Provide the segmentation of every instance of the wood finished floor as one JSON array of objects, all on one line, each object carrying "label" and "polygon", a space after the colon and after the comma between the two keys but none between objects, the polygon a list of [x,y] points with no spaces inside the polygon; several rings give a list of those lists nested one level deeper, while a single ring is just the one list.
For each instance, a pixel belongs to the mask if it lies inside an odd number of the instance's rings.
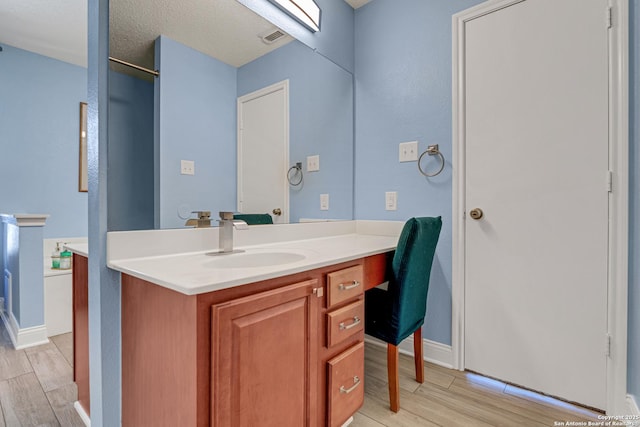
[{"label": "wood finished floor", "polygon": [[501,426],[554,426],[554,422],[569,421],[596,421],[600,414],[584,408],[538,395],[500,382],[469,373],[447,369],[425,362],[425,384],[416,383],[412,357],[400,355],[400,412],[394,413],[389,410],[387,373],[386,368],[386,349],[367,342],[365,349],[365,400],[363,406],[355,416],[351,427],[423,427],[440,426],[444,427]]},{"label": "wood finished floor", "polygon": [[73,345],[71,333],[52,337],[48,344],[21,350],[14,350],[4,324],[0,320],[0,427],[26,427],[39,426],[84,427],[84,424],[73,407],[73,403],[77,398],[77,389],[73,381]]},{"label": "wood finished floor", "polygon": [[[365,403],[355,417],[351,427],[423,427],[440,426],[444,427],[503,426],[554,426],[555,421],[596,421],[599,414],[586,409],[524,391],[509,385],[472,374],[447,369],[429,363],[425,363],[425,384],[415,383],[412,358],[400,355],[401,410],[397,413],[389,411],[385,349],[367,342],[365,356]],[[15,351],[4,326],[0,321],[0,426],[21,427],[42,426],[85,427],[72,405],[77,397],[77,390],[72,378],[72,333],[52,337],[50,344]]]}]

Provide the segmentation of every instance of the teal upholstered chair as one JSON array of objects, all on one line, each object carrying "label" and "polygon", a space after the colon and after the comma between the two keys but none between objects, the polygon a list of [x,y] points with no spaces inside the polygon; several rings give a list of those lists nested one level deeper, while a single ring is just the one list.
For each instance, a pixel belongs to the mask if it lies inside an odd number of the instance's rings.
[{"label": "teal upholstered chair", "polygon": [[421,329],[424,321],[431,268],[442,224],[441,217],[410,218],[403,227],[391,265],[391,274],[387,291],[375,287],[365,293],[365,333],[387,342],[387,356],[390,402],[391,410],[395,412],[399,411],[398,344],[410,335],[414,335],[414,345],[416,381],[424,383],[424,370]]},{"label": "teal upholstered chair", "polygon": [[248,225],[250,225],[274,224],[271,215],[267,213],[263,214],[234,214],[234,219],[244,220]]}]

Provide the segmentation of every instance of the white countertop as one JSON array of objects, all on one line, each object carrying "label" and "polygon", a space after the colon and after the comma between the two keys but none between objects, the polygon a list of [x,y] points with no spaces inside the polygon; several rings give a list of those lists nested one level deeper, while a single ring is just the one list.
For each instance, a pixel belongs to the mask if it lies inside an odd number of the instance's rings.
[{"label": "white countertop", "polygon": [[72,269],[54,269],[51,267],[51,263],[50,262],[46,264],[45,264],[44,268],[43,277],[63,276],[72,274]]},{"label": "white countertop", "polygon": [[76,254],[81,255],[85,257],[88,257],[88,243],[68,243],[63,246],[72,252]]},{"label": "white countertop", "polygon": [[[245,251],[244,253],[216,256],[205,255],[213,250],[176,253],[108,260],[108,267],[127,274],[188,295],[193,295],[237,286],[297,273],[391,251],[395,249],[401,224],[386,224],[386,230],[378,234],[371,234],[371,223],[352,226],[352,232],[335,234],[327,233],[330,237],[318,237],[233,247]],[[291,258],[288,263],[275,264],[270,262],[269,255],[276,253]],[[253,261],[254,266],[248,266],[243,262],[248,259]],[[137,238],[145,238],[140,233]],[[124,236],[115,236],[114,240]]]},{"label": "white countertop", "polygon": [[[288,275],[394,250],[397,243],[397,237],[349,234],[347,235],[303,240],[272,244],[234,248],[247,251],[242,253],[218,256],[210,256],[203,252],[198,252],[110,261],[108,267],[130,275],[188,295],[194,295]],[[235,257],[239,259],[246,255],[275,253],[300,254],[303,259],[278,265],[264,265],[248,267],[220,267],[216,265],[223,258]],[[227,263],[226,258],[222,263]]]}]

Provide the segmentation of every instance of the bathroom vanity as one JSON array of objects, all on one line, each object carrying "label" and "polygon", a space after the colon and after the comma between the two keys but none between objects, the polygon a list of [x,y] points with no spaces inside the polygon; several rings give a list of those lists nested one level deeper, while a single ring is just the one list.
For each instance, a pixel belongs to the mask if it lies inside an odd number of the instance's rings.
[{"label": "bathroom vanity", "polygon": [[73,376],[78,392],[77,400],[74,406],[85,422],[89,420],[90,407],[89,372],[89,340],[88,285],[88,243],[72,243],[65,246],[73,252],[72,293],[72,301],[73,311],[72,315],[73,331]]},{"label": "bathroom vanity", "polygon": [[[401,225],[387,224],[386,235],[367,234],[368,224],[349,221],[340,225],[322,224],[258,226],[237,234],[239,247],[247,252],[218,257],[199,250],[168,253],[157,247],[166,245],[167,236],[153,233],[175,233],[179,230],[109,233],[108,253],[119,253],[119,260],[108,255],[108,266],[122,272],[122,426],[143,426],[340,426],[358,410],[364,399],[364,289],[384,282],[388,254],[394,250]],[[206,245],[217,241],[214,229],[204,230],[180,230]],[[158,253],[141,256],[136,246]],[[291,240],[290,230],[302,239]]]}]

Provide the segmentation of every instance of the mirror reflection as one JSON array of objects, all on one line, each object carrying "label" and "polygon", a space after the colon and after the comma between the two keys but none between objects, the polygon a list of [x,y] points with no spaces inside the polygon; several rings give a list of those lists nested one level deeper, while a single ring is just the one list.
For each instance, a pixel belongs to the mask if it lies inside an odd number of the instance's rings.
[{"label": "mirror reflection", "polygon": [[353,162],[353,79],[351,74],[281,31],[234,0],[218,0],[205,5],[195,2],[161,6],[151,1],[114,0],[111,6],[111,56],[158,71],[158,78],[115,64],[110,74],[109,149],[109,229],[114,230],[184,227],[190,218],[197,218],[196,211],[210,211],[214,220],[219,211],[234,211],[246,214],[269,214],[275,223],[352,218]]},{"label": "mirror reflection", "polygon": [[[159,78],[113,63],[110,74],[108,207],[109,230],[120,230],[183,227],[189,218],[196,218],[192,211],[209,210],[215,220],[219,210],[271,215],[275,222],[352,218],[353,160],[353,82],[352,75],[278,29],[234,0],[217,0],[213,2],[158,2],[150,0],[111,0],[111,56],[148,68],[161,70]],[[1,211],[7,213],[49,213],[44,237],[86,236],[88,224],[87,193],[78,191],[79,171],[79,104],[87,101],[86,2],[72,2],[34,9],[23,2],[13,2],[11,13],[0,14],[0,66],[3,75],[0,123],[2,141],[9,146],[0,157],[0,167],[6,179],[0,180]],[[282,128],[288,141],[280,141],[280,149],[266,139],[268,128],[276,119],[266,119],[249,136],[238,130],[238,99],[245,100],[243,114],[250,115],[260,104],[260,91],[285,82],[288,90],[287,106],[276,121],[288,121]],[[280,200],[259,200],[266,192],[260,187],[273,178],[281,180],[268,188],[280,191]],[[298,186],[286,183],[286,172],[299,163],[303,181]],[[237,157],[238,138],[253,147]],[[182,159],[192,165],[193,175],[183,174]],[[20,16],[20,26],[10,16]],[[293,171],[295,184],[301,177]],[[265,110],[256,117],[267,117]],[[42,22],[55,23],[55,28]]]}]

